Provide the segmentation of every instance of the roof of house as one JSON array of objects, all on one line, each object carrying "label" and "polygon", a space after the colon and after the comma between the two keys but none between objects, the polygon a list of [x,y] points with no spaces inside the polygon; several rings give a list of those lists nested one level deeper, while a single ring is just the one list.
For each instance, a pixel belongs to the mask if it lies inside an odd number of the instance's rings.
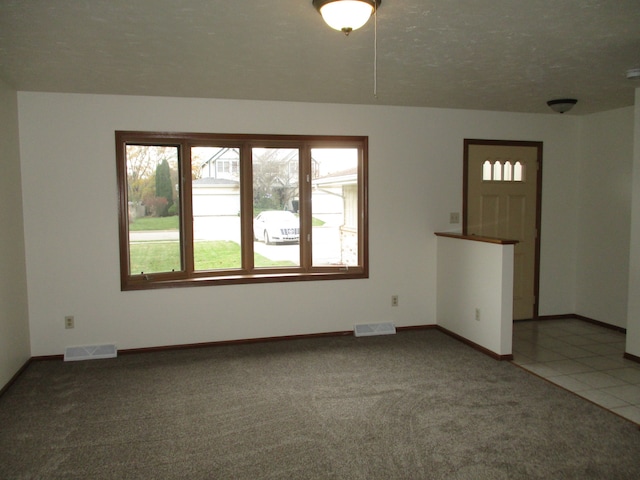
[{"label": "roof of house", "polygon": [[235,180],[220,178],[216,178],[209,177],[197,179],[192,181],[192,187],[215,186],[238,186],[240,181]]}]

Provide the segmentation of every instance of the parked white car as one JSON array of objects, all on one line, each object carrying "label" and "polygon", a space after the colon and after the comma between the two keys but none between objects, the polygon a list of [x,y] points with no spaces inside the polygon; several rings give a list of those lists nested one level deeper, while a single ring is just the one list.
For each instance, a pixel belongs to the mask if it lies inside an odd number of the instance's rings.
[{"label": "parked white car", "polygon": [[269,245],[275,243],[299,243],[300,233],[299,218],[289,211],[282,211],[272,210],[262,212],[253,220],[253,230],[255,239],[264,241],[265,244]]}]

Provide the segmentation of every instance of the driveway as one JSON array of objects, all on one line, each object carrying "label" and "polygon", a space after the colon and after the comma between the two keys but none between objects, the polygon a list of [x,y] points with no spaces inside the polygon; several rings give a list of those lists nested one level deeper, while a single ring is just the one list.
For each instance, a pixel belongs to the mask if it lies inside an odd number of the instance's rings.
[{"label": "driveway", "polygon": [[[227,240],[240,244],[240,218],[235,216],[226,217],[196,217],[194,223],[194,236],[196,241]],[[340,259],[339,244],[339,228],[334,226],[313,227],[314,251],[313,260],[315,265],[336,265]],[[290,261],[299,265],[299,244],[266,245],[262,242],[254,241],[254,251],[274,261]],[[155,231],[134,231],[129,234],[130,243],[168,241],[179,241],[179,232],[175,230],[159,230]]]}]

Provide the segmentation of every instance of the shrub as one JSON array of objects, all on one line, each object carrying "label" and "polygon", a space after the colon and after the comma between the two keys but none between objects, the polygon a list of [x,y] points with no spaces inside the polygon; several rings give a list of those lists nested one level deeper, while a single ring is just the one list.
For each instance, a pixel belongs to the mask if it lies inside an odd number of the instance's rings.
[{"label": "shrub", "polygon": [[157,217],[163,217],[167,216],[168,204],[168,200],[164,197],[148,197],[144,199],[144,203],[147,208],[152,216]]}]

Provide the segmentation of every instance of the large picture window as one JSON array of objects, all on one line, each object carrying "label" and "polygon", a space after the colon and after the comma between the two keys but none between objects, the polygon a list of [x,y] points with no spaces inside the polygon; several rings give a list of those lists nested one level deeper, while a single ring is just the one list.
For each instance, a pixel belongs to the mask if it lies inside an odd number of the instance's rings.
[{"label": "large picture window", "polygon": [[125,290],[216,284],[359,278],[368,278],[367,205],[367,137],[343,136],[295,136],[164,133],[116,131],[116,143],[119,201],[121,287]]}]

